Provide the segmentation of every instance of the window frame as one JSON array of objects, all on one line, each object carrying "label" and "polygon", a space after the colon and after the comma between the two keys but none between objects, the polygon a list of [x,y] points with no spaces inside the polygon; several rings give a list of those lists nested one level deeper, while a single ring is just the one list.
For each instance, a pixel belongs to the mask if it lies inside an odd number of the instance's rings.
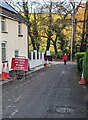
[{"label": "window frame", "polygon": [[[1,53],[2,57],[0,58],[2,58],[2,62],[6,61],[6,42],[2,42],[1,45]],[[5,46],[2,46],[3,43]],[[3,51],[4,48],[4,53]]]},{"label": "window frame", "polygon": [[18,35],[19,37],[23,37],[22,32],[22,23],[20,22],[18,22]]},{"label": "window frame", "polygon": [[6,32],[6,18],[2,16],[1,17],[1,32]]},{"label": "window frame", "polygon": [[[14,56],[15,58],[19,57],[19,50],[15,50],[14,52]],[[18,52],[17,54],[15,53]]]}]

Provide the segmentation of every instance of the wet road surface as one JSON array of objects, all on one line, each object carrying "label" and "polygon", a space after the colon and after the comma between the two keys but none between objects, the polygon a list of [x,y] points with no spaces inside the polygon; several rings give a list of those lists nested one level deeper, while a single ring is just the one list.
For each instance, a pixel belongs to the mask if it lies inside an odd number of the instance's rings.
[{"label": "wet road surface", "polygon": [[86,105],[86,88],[78,84],[78,83],[80,79],[79,72],[78,72],[76,64],[74,64],[68,63],[65,67],[63,64],[59,63],[57,64],[51,65],[50,68],[44,68],[35,72],[28,76],[28,78],[19,80],[15,80],[7,83],[2,86],[2,114],[3,118],[86,118],[86,110],[87,112]]}]

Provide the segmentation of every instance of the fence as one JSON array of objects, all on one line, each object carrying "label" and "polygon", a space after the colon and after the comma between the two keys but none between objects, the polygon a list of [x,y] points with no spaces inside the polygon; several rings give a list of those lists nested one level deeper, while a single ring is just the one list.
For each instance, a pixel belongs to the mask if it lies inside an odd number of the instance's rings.
[{"label": "fence", "polygon": [[37,50],[35,50],[30,52],[29,53],[29,57],[28,55],[29,61],[29,68],[33,68],[44,64],[44,52],[37,52]]}]

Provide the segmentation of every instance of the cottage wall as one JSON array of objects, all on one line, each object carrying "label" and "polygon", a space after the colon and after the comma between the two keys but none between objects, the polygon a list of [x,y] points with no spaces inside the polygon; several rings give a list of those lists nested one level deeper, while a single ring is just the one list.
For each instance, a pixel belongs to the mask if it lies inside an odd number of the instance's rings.
[{"label": "cottage wall", "polygon": [[2,40],[1,31],[1,16],[0,19],[0,74],[1,72],[2,67],[1,56],[1,38]]},{"label": "cottage wall", "polygon": [[[19,56],[23,56],[27,58],[28,58],[28,54],[27,45],[28,47],[27,42],[27,25],[23,23],[22,24],[22,36],[18,36],[18,22],[14,20],[6,18],[6,32],[8,33],[2,33],[0,32],[1,35],[0,36],[1,36],[0,41],[0,50],[1,48],[1,43],[4,42],[6,43],[6,60],[8,60],[9,64],[9,68],[11,68],[11,60],[13,56],[14,58],[14,51],[17,50],[19,51]],[[1,56],[1,50],[0,53],[0,73],[1,71],[1,63],[2,65]]]}]

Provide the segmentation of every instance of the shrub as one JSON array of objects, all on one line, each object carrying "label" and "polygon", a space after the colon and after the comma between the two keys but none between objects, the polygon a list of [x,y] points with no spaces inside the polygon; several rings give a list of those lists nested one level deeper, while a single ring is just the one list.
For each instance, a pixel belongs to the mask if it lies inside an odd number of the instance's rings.
[{"label": "shrub", "polygon": [[51,52],[52,57],[58,59],[62,59],[63,54],[60,50],[59,53],[58,51],[56,55],[55,52]]},{"label": "shrub", "polygon": [[55,52],[51,51],[53,52],[50,52],[52,56],[52,58],[55,58]]},{"label": "shrub", "polygon": [[57,54],[57,58],[60,59],[62,59],[63,55],[63,52],[61,51],[60,50]]},{"label": "shrub", "polygon": [[87,50],[84,57],[83,64],[83,74],[85,79],[88,85],[88,50]]},{"label": "shrub", "polygon": [[78,54],[77,52],[75,56],[77,61],[77,66],[80,71],[82,72],[82,66],[83,58],[85,54],[85,52],[78,52]]}]

